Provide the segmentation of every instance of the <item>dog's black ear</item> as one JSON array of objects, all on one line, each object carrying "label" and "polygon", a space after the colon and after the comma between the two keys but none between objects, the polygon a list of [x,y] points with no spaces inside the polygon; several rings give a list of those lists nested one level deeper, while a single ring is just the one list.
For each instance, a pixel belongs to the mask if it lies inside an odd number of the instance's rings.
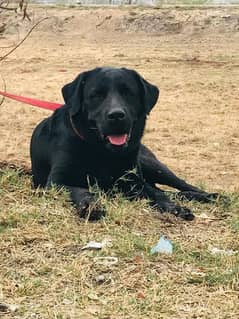
[{"label": "dog's black ear", "polygon": [[152,109],[156,103],[158,99],[160,91],[156,86],[150,83],[143,78],[140,74],[133,70],[131,70],[135,75],[137,79],[140,83],[141,88],[140,93],[142,96],[143,101],[145,108],[146,114],[149,114]]},{"label": "dog's black ear", "polygon": [[150,83],[140,76],[140,80],[144,90],[143,95],[144,93],[144,103],[146,110],[146,114],[149,114],[152,109],[157,102],[159,95],[159,89],[154,85]]},{"label": "dog's black ear", "polygon": [[70,108],[70,114],[73,116],[77,113],[81,111],[81,109],[83,98],[83,90],[84,84],[89,73],[89,71],[80,74],[71,82],[65,85],[62,89],[62,93],[66,106],[67,104]]}]

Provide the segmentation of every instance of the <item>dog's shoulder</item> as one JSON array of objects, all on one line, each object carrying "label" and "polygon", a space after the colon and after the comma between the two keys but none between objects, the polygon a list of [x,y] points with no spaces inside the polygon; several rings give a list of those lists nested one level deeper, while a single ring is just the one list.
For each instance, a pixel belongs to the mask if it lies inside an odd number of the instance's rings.
[{"label": "dog's shoulder", "polygon": [[54,111],[52,115],[48,118],[48,124],[51,130],[56,130],[62,127],[64,123],[66,126],[68,115],[69,117],[69,113],[68,109],[69,109],[67,105],[63,105],[58,109]]},{"label": "dog's shoulder", "polygon": [[36,129],[42,136],[42,134],[50,138],[51,137],[61,133],[62,135],[62,132],[66,126],[67,125],[67,121],[68,109],[66,105],[63,105],[63,106],[53,112],[53,114],[41,121],[37,127]]}]

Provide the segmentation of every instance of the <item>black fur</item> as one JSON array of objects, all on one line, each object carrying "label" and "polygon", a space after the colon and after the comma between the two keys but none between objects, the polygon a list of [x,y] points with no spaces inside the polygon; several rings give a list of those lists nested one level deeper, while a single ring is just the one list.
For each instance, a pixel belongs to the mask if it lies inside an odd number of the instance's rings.
[{"label": "black fur", "polygon": [[[97,183],[104,191],[112,190],[114,185],[129,198],[148,198],[152,206],[162,212],[167,211],[188,220],[192,220],[194,216],[189,209],[176,205],[168,198],[164,192],[155,186],[156,183],[168,185],[181,190],[180,195],[185,198],[203,201],[208,201],[216,195],[206,193],[178,178],[164,165],[157,160],[150,150],[141,144],[141,138],[143,134],[147,115],[156,103],[158,98],[159,92],[158,88],[145,80],[134,70],[114,68],[96,68],[96,69],[82,73],[72,82],[63,87],[62,92],[66,104],[54,112],[52,116],[44,120],[36,127],[31,140],[31,154],[33,181],[35,187],[48,187],[52,185],[63,186],[69,190],[72,200],[77,207],[82,217],[90,214],[90,219],[97,219],[105,214],[103,208],[98,206],[93,195],[89,190],[89,184]],[[120,141],[115,136],[120,136]]]}]

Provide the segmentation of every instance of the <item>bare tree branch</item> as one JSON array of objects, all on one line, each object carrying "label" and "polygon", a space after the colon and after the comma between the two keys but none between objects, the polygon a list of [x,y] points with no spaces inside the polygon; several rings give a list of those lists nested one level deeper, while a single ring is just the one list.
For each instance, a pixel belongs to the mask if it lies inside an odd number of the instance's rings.
[{"label": "bare tree branch", "polygon": [[9,1],[4,0],[0,2],[0,6],[2,6],[4,3],[4,7],[7,7],[9,3]]},{"label": "bare tree branch", "polygon": [[[4,78],[0,75],[2,79],[3,85],[3,91],[6,92],[6,83]],[[5,99],[5,98],[3,95],[0,103],[0,107],[2,105]]]},{"label": "bare tree branch", "polygon": [[[26,2],[23,6],[23,1],[25,0],[22,0],[22,7],[19,8],[22,8],[23,12],[23,21],[26,17],[28,20],[28,21],[32,21],[31,20],[27,12],[27,10],[28,2]],[[21,3],[20,1],[19,5],[20,7],[20,3]]]},{"label": "bare tree branch", "polygon": [[8,8],[10,7],[2,6],[0,4],[0,9],[5,10],[13,11],[17,12],[17,8]]},{"label": "bare tree branch", "polygon": [[40,20],[30,29],[26,35],[16,46],[4,55],[5,56],[0,57],[0,62],[2,61],[18,48],[29,36],[32,32],[39,24],[48,19],[50,18],[48,17],[46,17]]},{"label": "bare tree branch", "polygon": [[23,11],[23,21],[26,17],[30,22],[31,20],[27,12],[28,0],[20,0],[18,1],[18,5],[13,7],[9,7],[9,1],[5,0],[4,0],[0,2],[0,10],[5,10],[17,12],[18,7],[22,13]]}]

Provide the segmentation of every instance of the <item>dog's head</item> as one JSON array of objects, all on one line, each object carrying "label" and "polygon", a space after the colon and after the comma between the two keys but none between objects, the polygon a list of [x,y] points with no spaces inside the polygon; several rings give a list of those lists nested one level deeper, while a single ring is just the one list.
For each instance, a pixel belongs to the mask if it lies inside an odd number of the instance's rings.
[{"label": "dog's head", "polygon": [[69,108],[70,114],[77,128],[83,132],[85,139],[94,144],[103,143],[107,149],[114,151],[118,151],[129,148],[132,148],[138,145],[142,136],[145,124],[146,117],[156,103],[158,98],[159,92],[158,88],[145,80],[136,71],[123,68],[98,68],[82,73],[73,81],[62,88],[62,93],[66,104]]}]

